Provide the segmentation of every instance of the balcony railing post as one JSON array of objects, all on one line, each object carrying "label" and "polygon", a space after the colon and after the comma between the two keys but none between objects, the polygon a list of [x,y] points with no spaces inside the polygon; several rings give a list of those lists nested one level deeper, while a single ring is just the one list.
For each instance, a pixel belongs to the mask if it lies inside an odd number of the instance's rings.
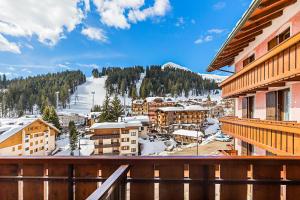
[{"label": "balcony railing post", "polygon": [[74,170],[74,166],[73,164],[69,164],[68,169],[68,198],[69,200],[73,200],[74,198],[74,193],[73,180]]}]

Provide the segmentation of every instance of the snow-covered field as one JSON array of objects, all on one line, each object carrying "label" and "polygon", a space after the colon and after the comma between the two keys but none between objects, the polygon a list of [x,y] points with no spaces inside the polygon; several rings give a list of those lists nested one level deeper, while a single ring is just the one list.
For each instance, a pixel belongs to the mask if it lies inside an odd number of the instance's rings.
[{"label": "snow-covered field", "polygon": [[[106,76],[99,78],[97,78],[89,77],[84,84],[78,86],[77,90],[71,97],[70,110],[69,108],[62,110],[65,112],[75,113],[87,115],[90,111],[92,107],[93,101],[93,97],[92,92],[95,92],[94,99],[94,104],[97,105],[102,105],[102,103],[105,98],[106,91],[105,86]],[[76,104],[75,101],[75,97],[76,99]]]}]

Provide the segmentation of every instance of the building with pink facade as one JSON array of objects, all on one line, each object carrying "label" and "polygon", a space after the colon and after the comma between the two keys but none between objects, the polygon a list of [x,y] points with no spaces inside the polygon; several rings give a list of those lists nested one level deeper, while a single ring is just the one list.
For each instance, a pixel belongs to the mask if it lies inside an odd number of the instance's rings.
[{"label": "building with pink facade", "polygon": [[300,155],[300,38],[300,1],[294,0],[280,0],[276,1],[264,0],[254,0],[249,8],[245,13],[209,66],[207,71],[224,70],[223,67],[230,66],[234,66],[233,75],[228,78],[221,83],[222,93],[223,98],[235,98],[235,116],[227,117],[221,119],[222,125],[222,131],[235,137],[235,148],[239,155]]}]

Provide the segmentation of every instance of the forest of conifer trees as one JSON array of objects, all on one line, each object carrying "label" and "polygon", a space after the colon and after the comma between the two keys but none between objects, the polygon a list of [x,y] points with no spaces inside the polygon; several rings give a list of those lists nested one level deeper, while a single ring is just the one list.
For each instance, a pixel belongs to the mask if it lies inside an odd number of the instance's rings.
[{"label": "forest of conifer trees", "polygon": [[[189,96],[190,94],[197,95],[201,95],[209,91],[218,89],[218,85],[214,80],[204,79],[199,74],[186,70],[169,67],[163,68],[159,65],[152,65],[145,68],[146,75],[141,85],[139,93],[139,97],[144,98],[148,96],[165,96],[168,94],[172,96]],[[129,97],[138,98],[136,84],[139,81],[141,72],[144,72],[144,68],[140,66],[137,67],[121,68],[110,68],[106,69],[107,80],[105,86],[109,94],[118,94],[123,95],[127,93]]]},{"label": "forest of conifer trees", "polygon": [[69,100],[70,96],[75,90],[76,86],[81,84],[85,82],[86,78],[84,74],[80,71],[63,71],[65,72],[53,73],[49,73],[44,75],[40,75],[33,77],[19,78],[8,80],[2,76],[0,83],[0,116],[3,117],[21,116],[25,113],[32,113],[35,105],[41,111],[48,105],[56,106],[56,96],[55,94],[58,90],[59,94],[59,99],[62,107],[66,107]]}]

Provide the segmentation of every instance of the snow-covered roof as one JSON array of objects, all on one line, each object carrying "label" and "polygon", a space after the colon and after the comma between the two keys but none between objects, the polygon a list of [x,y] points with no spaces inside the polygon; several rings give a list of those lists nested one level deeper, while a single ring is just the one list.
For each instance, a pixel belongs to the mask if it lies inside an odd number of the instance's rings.
[{"label": "snow-covered roof", "polygon": [[189,130],[180,129],[173,132],[174,136],[175,135],[185,136],[198,138],[197,137],[198,135],[198,137],[203,136],[203,133],[201,131],[197,131]]},{"label": "snow-covered roof", "polygon": [[37,120],[41,121],[57,131],[58,133],[59,131],[59,130],[51,124],[46,122],[43,120],[39,118],[27,117],[22,117],[20,118],[4,118],[0,119],[0,143],[4,141],[10,137],[17,133],[23,129]]},{"label": "snow-covered roof", "polygon": [[164,112],[171,112],[186,111],[208,111],[208,109],[198,105],[189,105],[191,106],[175,107],[162,107],[157,109],[160,110]]},{"label": "snow-covered roof", "polygon": [[96,123],[91,126],[90,129],[115,129],[113,128],[117,129],[120,128],[137,127],[142,126],[141,122],[139,121],[129,121],[127,122],[110,122]]},{"label": "snow-covered roof", "polygon": [[124,117],[123,121],[126,122],[135,121],[139,121],[143,123],[143,122],[146,123],[150,121],[149,116],[147,115],[137,115],[139,116]]},{"label": "snow-covered roof", "polygon": [[57,115],[60,116],[75,116],[86,117],[86,115],[81,113],[77,113],[69,111],[61,111],[57,112]]},{"label": "snow-covered roof", "polygon": [[136,104],[143,104],[143,100],[139,99],[134,100],[132,102]]},{"label": "snow-covered roof", "polygon": [[148,97],[145,99],[147,103],[152,102],[156,100],[161,100],[163,102],[175,102],[175,99],[171,97]]}]

